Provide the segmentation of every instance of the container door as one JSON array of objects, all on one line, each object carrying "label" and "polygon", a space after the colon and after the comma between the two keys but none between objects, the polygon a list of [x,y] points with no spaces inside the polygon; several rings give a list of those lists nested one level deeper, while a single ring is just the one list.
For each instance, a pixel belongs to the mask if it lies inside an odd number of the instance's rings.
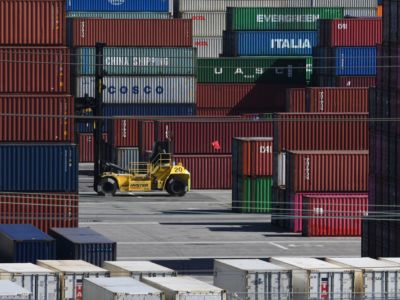
[{"label": "container door", "polygon": [[37,299],[44,299],[48,300],[53,299],[58,299],[60,291],[59,290],[59,280],[57,275],[41,275],[37,276],[37,281],[36,285],[37,289]]},{"label": "container door", "polygon": [[69,274],[64,276],[64,284],[65,284],[64,288],[65,296],[64,300],[83,300],[83,279],[85,278],[106,277],[102,274]]},{"label": "container door", "polygon": [[[247,286],[248,295],[247,299],[250,300],[263,300],[268,299],[268,278],[269,274],[267,273],[248,273]],[[238,295],[240,299],[241,298],[246,298],[245,295]]]},{"label": "container door", "polygon": [[247,283],[248,291],[248,295],[247,299],[252,300],[285,300],[290,298],[290,293],[292,289],[291,284],[291,279],[290,272],[268,272],[266,273],[255,273],[249,274]]},{"label": "container door", "polygon": [[353,295],[353,287],[354,277],[352,273],[344,272],[310,272],[310,284],[309,291],[310,289],[309,299],[352,299]]},{"label": "container door", "polygon": [[386,282],[386,288],[387,294],[389,299],[396,299],[400,298],[400,272],[398,271],[392,271],[394,272],[389,272],[387,273]]},{"label": "container door", "polygon": [[381,299],[384,297],[385,293],[385,272],[379,271],[375,272],[373,271],[365,271],[363,275],[364,281],[364,298],[367,299]]},{"label": "container door", "polygon": [[270,300],[283,300],[290,299],[291,291],[292,291],[291,272],[272,272],[274,273],[270,273],[269,283],[270,285],[269,289],[270,295]]}]

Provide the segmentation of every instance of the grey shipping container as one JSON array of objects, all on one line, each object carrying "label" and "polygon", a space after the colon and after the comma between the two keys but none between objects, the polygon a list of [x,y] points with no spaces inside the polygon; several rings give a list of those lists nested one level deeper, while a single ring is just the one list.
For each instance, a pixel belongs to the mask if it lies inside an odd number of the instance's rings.
[{"label": "grey shipping container", "polygon": [[0,279],[5,280],[3,279],[11,280],[32,293],[33,299],[44,300],[59,299],[60,295],[59,282],[58,274],[55,272],[45,268],[29,263],[13,263],[9,264],[0,264]]},{"label": "grey shipping container", "polygon": [[[108,47],[104,49],[104,57],[103,62],[105,74],[109,76],[118,75],[195,75],[196,69],[196,62],[197,54],[195,48],[148,48]],[[95,75],[95,48],[78,48],[75,53],[76,75]]]},{"label": "grey shipping container", "polygon": [[55,259],[56,255],[56,244],[54,239],[30,224],[2,224],[0,227],[0,261],[10,263],[28,263],[26,262],[34,263],[39,259]]},{"label": "grey shipping container", "polygon": [[38,265],[49,269],[54,270],[59,273],[60,279],[61,296],[60,300],[77,300],[82,299],[83,289],[83,282],[84,278],[108,277],[109,273],[108,271],[83,261],[79,260],[41,260],[37,261]]},{"label": "grey shipping container", "polygon": [[176,276],[176,272],[173,270],[149,261],[106,261],[102,267],[110,271],[112,277],[131,277],[135,279],[140,279],[145,276],[146,277],[163,277]]},{"label": "grey shipping container", "polygon": [[[144,77],[126,77],[106,76],[103,81],[104,86],[103,101],[107,104],[195,104],[195,91],[196,81],[195,77],[170,77],[172,76],[154,77],[150,76]],[[75,96],[83,98],[86,94],[94,98],[95,81],[94,77],[83,76],[76,78],[76,92]]]},{"label": "grey shipping container", "polygon": [[222,36],[223,32],[226,27],[226,12],[186,12],[182,14],[182,18],[187,19],[191,19],[193,26],[193,37],[201,37]]},{"label": "grey shipping container", "polygon": [[312,0],[312,6],[317,7],[345,7],[364,8],[370,8],[377,7],[378,3],[378,0]]},{"label": "grey shipping container", "polygon": [[132,278],[122,277],[116,278],[90,278],[84,280],[83,293],[83,299],[88,300],[163,300],[164,296],[163,292]]},{"label": "grey shipping container", "polygon": [[221,37],[193,37],[193,46],[197,48],[197,54],[198,58],[217,58],[222,54],[223,48],[223,38]]},{"label": "grey shipping container", "polygon": [[376,17],[377,15],[377,9],[375,8],[345,8],[344,11],[344,16],[347,17]]},{"label": "grey shipping container", "polygon": [[290,269],[282,267],[257,259],[236,259],[218,260],[214,260],[214,285],[227,291],[228,295],[228,299],[238,299],[237,295],[242,299],[254,300],[285,299],[290,299],[292,291],[292,274]]},{"label": "grey shipping container", "polygon": [[21,287],[15,283],[8,280],[0,280],[0,300],[31,300],[31,293],[27,290]]},{"label": "grey shipping container", "polygon": [[117,246],[116,242],[109,239],[89,228],[51,228],[48,233],[56,240],[57,246],[57,258],[65,260],[75,259],[78,260],[83,260],[97,266],[102,266],[103,262],[109,260],[116,260]]},{"label": "grey shipping container", "polygon": [[171,13],[167,12],[82,12],[68,11],[67,14],[67,18],[90,18],[113,19],[168,19],[172,18]]},{"label": "grey shipping container", "polygon": [[129,147],[121,148],[115,148],[115,152],[114,155],[115,159],[115,163],[122,168],[126,170],[129,170],[130,166],[130,162],[131,163],[139,162],[139,148],[135,147],[127,148]]},{"label": "grey shipping container", "polygon": [[73,192],[77,191],[78,185],[78,161],[76,145],[66,144],[24,144],[0,144],[0,160],[1,164],[0,171],[0,191],[31,192]]},{"label": "grey shipping container", "polygon": [[202,11],[215,12],[225,12],[227,7],[308,7],[312,6],[313,0],[284,0],[286,1],[278,0],[215,0],[179,0],[179,11],[184,12],[198,12]]}]

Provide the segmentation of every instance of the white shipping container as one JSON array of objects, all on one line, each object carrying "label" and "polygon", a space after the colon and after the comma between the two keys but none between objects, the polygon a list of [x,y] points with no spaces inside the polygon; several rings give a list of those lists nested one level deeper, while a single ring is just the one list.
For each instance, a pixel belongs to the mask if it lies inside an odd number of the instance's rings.
[{"label": "white shipping container", "polygon": [[377,9],[375,8],[345,8],[344,11],[344,16],[347,17],[376,17],[377,15]]},{"label": "white shipping container", "polygon": [[349,269],[343,268],[327,262],[313,258],[295,257],[272,257],[270,260],[271,263],[276,264],[283,267],[292,269],[293,299],[353,299],[354,283],[354,271]]},{"label": "white shipping container", "polygon": [[292,278],[291,271],[287,268],[282,267],[257,259],[233,259],[229,260],[214,260],[214,285],[227,291],[227,299],[270,300],[275,299],[279,300],[284,299],[290,299],[292,290]]},{"label": "white shipping container", "polygon": [[116,278],[90,278],[84,280],[83,289],[83,299],[86,300],[163,300],[163,293],[160,291],[130,277],[120,277]]},{"label": "white shipping container", "polygon": [[400,296],[400,265],[392,262],[377,260],[365,257],[361,258],[341,258],[326,258],[326,261],[333,263],[342,267],[351,268],[355,270],[355,292],[363,298],[366,299],[386,299],[386,295],[391,299],[398,299]]},{"label": "white shipping container", "polygon": [[139,162],[139,148],[135,147],[120,147],[115,149],[116,163],[117,165],[126,170],[129,170],[130,166],[130,162],[131,163]]},{"label": "white shipping container", "polygon": [[184,276],[182,277],[143,277],[142,280],[143,282],[152,286],[157,289],[162,290],[165,294],[165,300],[225,300],[226,296],[225,291],[219,288],[196,279],[188,276]]},{"label": "white shipping container", "polygon": [[17,284],[8,280],[0,280],[0,300],[30,300],[31,298],[31,293],[27,290],[21,287]]},{"label": "white shipping container", "polygon": [[377,0],[312,0],[312,6],[315,7],[343,7],[364,8],[371,8],[375,7],[376,8],[378,4]]},{"label": "white shipping container", "polygon": [[29,263],[9,263],[7,264],[0,264],[0,279],[2,280],[6,279],[14,282],[31,292],[34,299],[59,299],[60,293],[58,275],[54,271]]},{"label": "white shipping container", "polygon": [[187,12],[182,14],[182,19],[191,19],[193,26],[193,37],[212,37],[210,36],[222,37],[224,31],[226,27],[226,12]]},{"label": "white shipping container", "polygon": [[38,260],[37,265],[56,271],[59,275],[60,279],[61,295],[61,300],[69,300],[73,299],[75,300],[82,299],[83,291],[83,278],[109,277],[109,272],[106,270],[81,260]]},{"label": "white shipping container", "polygon": [[193,40],[193,47],[197,48],[198,59],[199,58],[217,58],[222,54],[223,42],[223,38],[221,37],[194,37]]},{"label": "white shipping container", "polygon": [[277,154],[278,158],[277,176],[278,186],[284,188],[286,185],[286,152],[281,152]]},{"label": "white shipping container", "polygon": [[176,272],[173,270],[149,261],[107,261],[102,265],[105,269],[109,270],[112,277],[117,276],[127,277],[131,277],[135,279],[139,279],[144,276],[149,277],[163,277],[176,276]]},{"label": "white shipping container", "polygon": [[215,12],[225,12],[227,7],[308,7],[312,6],[312,0],[200,0],[179,0],[179,12],[198,12],[202,11]]},{"label": "white shipping container", "polygon": [[[108,76],[103,79],[104,88],[103,95],[103,102],[107,104],[195,104],[196,82],[195,77],[167,76],[158,77],[150,76],[141,77],[131,76],[127,77],[121,76]],[[90,76],[82,76],[76,78],[76,97],[84,97],[86,93],[89,97],[94,97],[95,85],[95,78]]]}]

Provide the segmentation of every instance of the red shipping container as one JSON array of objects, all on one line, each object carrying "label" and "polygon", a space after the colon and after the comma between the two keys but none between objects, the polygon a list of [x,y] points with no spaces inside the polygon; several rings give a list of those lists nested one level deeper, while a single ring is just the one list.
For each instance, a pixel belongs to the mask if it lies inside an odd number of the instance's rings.
[{"label": "red shipping container", "polygon": [[361,236],[362,230],[361,226],[362,218],[368,215],[368,194],[353,194],[343,195],[330,194],[326,195],[306,195],[303,197],[302,236]]},{"label": "red shipping container", "polygon": [[368,114],[364,113],[280,113],[274,115],[274,152],[280,152],[286,150],[368,150],[369,146],[368,121],[367,122]]},{"label": "red shipping container", "polygon": [[345,18],[347,19],[320,20],[320,38],[321,46],[340,47],[346,46],[353,47],[361,46],[359,47],[375,46],[378,44],[382,44],[382,18]]},{"label": "red shipping container", "polygon": [[61,193],[57,194],[45,193],[0,193],[0,224],[31,224],[36,227],[45,232],[47,232],[49,228],[56,227],[78,227],[78,218],[79,198],[78,194],[72,193]]},{"label": "red shipping container", "polygon": [[276,85],[266,84],[197,84],[197,107],[200,108],[219,108],[217,109],[226,108],[233,109],[237,111],[250,111],[256,109],[261,110],[264,112],[271,112],[284,111],[285,107],[286,91],[288,88],[293,86],[274,84]]},{"label": "red shipping container", "polygon": [[152,152],[153,146],[156,140],[155,139],[155,126],[154,121],[150,120],[140,120],[138,124],[139,132],[139,150],[140,148],[142,158],[146,158],[146,152]]},{"label": "red shipping container", "polygon": [[231,115],[231,109],[221,108],[197,108],[196,111],[196,115],[199,116],[207,117],[208,116],[227,116]]},{"label": "red shipping container", "polygon": [[174,153],[181,154],[231,154],[232,146],[232,139],[235,137],[271,137],[273,133],[273,126],[272,121],[268,120],[264,121],[258,121],[236,118],[229,120],[214,118],[207,120],[207,119],[191,121],[186,120],[178,121],[161,121],[157,122],[158,141],[165,137],[165,133],[168,132],[172,139]]},{"label": "red shipping container", "polygon": [[[91,133],[81,133],[83,134],[79,134],[79,162],[84,163],[89,163],[94,162],[94,145],[93,134]],[[103,133],[103,140],[107,142],[107,134]]]},{"label": "red shipping container", "polygon": [[233,144],[233,164],[234,172],[239,176],[273,176],[273,138],[235,138]]},{"label": "red shipping container", "polygon": [[369,156],[367,151],[292,151],[287,153],[286,158],[286,188],[293,192],[364,192],[368,191]]},{"label": "red shipping container", "polygon": [[72,96],[66,95],[59,96],[37,95],[0,95],[0,114],[11,114],[1,116],[0,121],[0,142],[74,142],[74,120],[69,117],[74,115],[74,100]]},{"label": "red shipping container", "polygon": [[113,147],[138,147],[139,145],[138,119],[128,118],[114,118],[110,120],[112,124],[108,125],[110,139],[110,143],[111,143]]},{"label": "red shipping container", "polygon": [[306,112],[306,89],[304,88],[289,88],[291,89],[287,89],[286,98],[286,112]]},{"label": "red shipping container", "polygon": [[232,155],[174,155],[174,159],[176,163],[181,162],[191,174],[191,189],[230,189],[232,184]]},{"label": "red shipping container", "polygon": [[59,94],[68,94],[70,91],[70,56],[69,49],[65,47],[53,47],[49,48],[41,47],[2,47],[0,50],[0,72],[3,76],[0,82],[0,93],[30,93]]},{"label": "red shipping container", "polygon": [[306,105],[307,112],[363,112],[368,113],[368,88],[336,88],[334,87],[330,88],[322,87],[324,88],[312,87],[314,88],[307,88]]},{"label": "red shipping container", "polygon": [[79,19],[77,18],[72,20],[72,47],[93,47],[98,42],[106,43],[109,47],[113,46],[146,47],[192,47],[192,20],[176,19]]},{"label": "red shipping container", "polygon": [[40,45],[44,46],[57,45],[65,45],[65,0],[31,0],[27,1],[5,0],[0,0],[0,18],[1,22],[0,29],[0,45]]},{"label": "red shipping container", "polygon": [[340,76],[336,77],[336,86],[341,87],[367,87],[376,86],[376,77],[374,76]]}]

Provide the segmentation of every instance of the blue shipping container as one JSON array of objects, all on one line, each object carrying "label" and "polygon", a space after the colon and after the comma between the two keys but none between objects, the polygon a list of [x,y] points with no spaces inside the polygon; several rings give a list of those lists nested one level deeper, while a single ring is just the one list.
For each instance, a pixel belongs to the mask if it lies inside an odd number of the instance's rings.
[{"label": "blue shipping container", "polygon": [[376,76],[376,68],[377,52],[375,47],[340,47],[335,49],[336,73],[335,75],[344,76]]},{"label": "blue shipping container", "polygon": [[78,158],[76,145],[68,144],[36,144],[31,143],[27,144],[0,144],[0,191],[17,192],[76,192],[78,189]]},{"label": "blue shipping container", "polygon": [[224,56],[312,56],[312,48],[318,44],[318,35],[316,31],[234,31],[232,32],[224,32]]},{"label": "blue shipping container", "polygon": [[36,260],[51,260],[56,259],[56,243],[54,239],[30,224],[13,224],[11,225],[0,225],[0,261],[10,263],[36,263]]},{"label": "blue shipping container", "polygon": [[49,235],[56,239],[57,249],[57,259],[62,260],[83,260],[101,267],[104,261],[116,261],[117,247],[116,242],[112,241],[93,230],[89,228],[51,228],[49,231]]},{"label": "blue shipping container", "polygon": [[67,11],[92,12],[169,12],[169,0],[67,0],[66,7]]}]

